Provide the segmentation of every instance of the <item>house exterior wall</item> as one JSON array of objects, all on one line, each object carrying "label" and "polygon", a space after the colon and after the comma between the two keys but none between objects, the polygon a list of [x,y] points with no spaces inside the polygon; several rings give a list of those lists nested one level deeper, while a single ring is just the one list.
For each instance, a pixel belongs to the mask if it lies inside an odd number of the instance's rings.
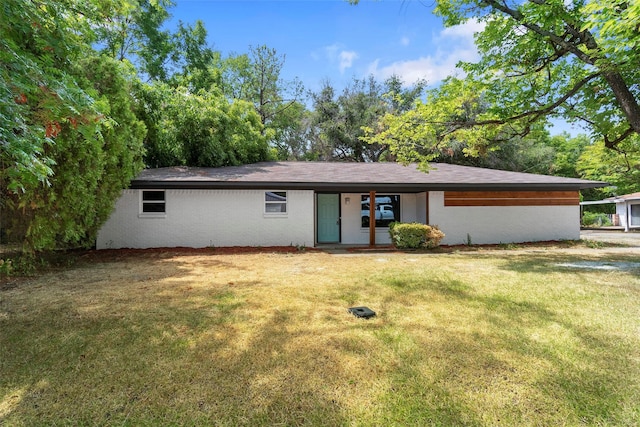
[{"label": "house exterior wall", "polygon": [[429,220],[427,210],[428,200],[427,198],[429,193],[423,192],[416,194],[416,221],[418,222],[427,224]]},{"label": "house exterior wall", "polygon": [[436,225],[445,233],[445,237],[441,243],[445,245],[466,244],[470,238],[472,244],[488,244],[556,240],[576,240],[580,238],[580,229],[579,220],[580,210],[578,202],[574,205],[518,206],[445,206],[445,191],[431,191],[429,195],[429,221],[431,225]]},{"label": "house exterior wall", "polygon": [[[369,244],[369,228],[362,227],[361,216],[361,196],[368,196],[368,193],[342,193],[341,202],[341,243],[346,244]],[[418,215],[418,195],[411,193],[392,193],[400,195],[400,213],[402,222],[425,222],[425,214],[426,204],[423,204],[421,212],[422,216]],[[390,244],[391,242],[387,227],[376,227],[376,244]],[[350,200],[349,204],[344,203],[347,198]],[[426,195],[422,200],[426,202]]]},{"label": "house exterior wall", "polygon": [[[315,196],[312,190],[287,190],[287,213],[265,213],[265,190],[165,190],[165,214],[141,214],[141,190],[124,190],[111,216],[99,232],[96,244],[98,249],[119,248],[237,246],[315,245]],[[467,243],[469,238],[473,244],[505,243],[550,240],[579,240],[579,205],[527,205],[487,205],[496,202],[476,199],[475,195],[465,202],[462,196],[440,191],[417,193],[400,193],[400,213],[402,222],[420,222],[438,226],[446,235],[441,244],[450,245]],[[341,208],[341,244],[369,244],[369,229],[361,224],[361,198],[365,193],[342,193],[340,198]],[[387,227],[377,227],[376,232],[376,244],[391,244]],[[478,203],[485,205],[459,206],[455,204]],[[619,204],[621,219],[626,213]]]},{"label": "house exterior wall", "polygon": [[628,231],[629,227],[628,218],[627,219],[628,210],[628,206],[627,202],[623,201],[624,202],[620,202],[616,203],[616,214],[618,214],[619,218],[620,224],[625,227],[625,231]]},{"label": "house exterior wall", "polygon": [[231,246],[261,245],[266,246],[291,245],[314,246],[314,192],[310,190],[287,190],[287,214],[265,213],[265,190],[165,190],[166,210],[165,215],[145,215],[140,213],[141,190],[124,190],[111,216],[98,233],[96,247],[100,249],[117,248],[184,247]]},{"label": "house exterior wall", "polygon": [[619,216],[620,224],[625,227],[625,232],[633,228],[640,228],[640,200],[627,200],[616,203],[616,212]]}]

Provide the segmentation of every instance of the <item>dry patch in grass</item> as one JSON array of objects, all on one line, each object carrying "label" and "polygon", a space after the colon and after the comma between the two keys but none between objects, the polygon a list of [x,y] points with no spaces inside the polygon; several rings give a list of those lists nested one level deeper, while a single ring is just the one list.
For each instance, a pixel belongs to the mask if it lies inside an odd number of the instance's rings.
[{"label": "dry patch in grass", "polygon": [[[575,269],[560,264],[599,259],[614,261],[597,251],[572,255],[549,250],[526,252],[423,254],[390,253],[338,256],[321,253],[266,253],[219,255],[204,253],[144,252],[118,256],[88,258],[77,266],[24,281],[0,293],[0,422],[9,425],[59,424],[342,425],[637,425],[640,421],[640,281],[638,269],[608,271]],[[365,321],[347,314],[347,307],[366,304],[379,314]],[[632,262],[630,257],[616,256],[615,260]]]}]

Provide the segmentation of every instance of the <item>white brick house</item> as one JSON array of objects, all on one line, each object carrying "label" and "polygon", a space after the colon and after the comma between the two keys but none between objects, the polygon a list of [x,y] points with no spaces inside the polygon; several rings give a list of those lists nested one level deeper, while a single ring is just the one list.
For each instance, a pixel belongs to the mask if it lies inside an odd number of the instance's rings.
[{"label": "white brick house", "polygon": [[144,170],[121,195],[111,216],[98,233],[97,249],[118,248],[303,245],[312,246],[325,243],[340,244],[389,244],[388,223],[393,220],[437,225],[447,234],[442,244],[460,244],[468,241],[477,244],[579,239],[579,189],[606,186],[601,182],[433,163],[429,173],[422,172],[414,165],[405,166],[393,163],[266,162],[251,165],[217,168],[193,168],[179,167]]}]

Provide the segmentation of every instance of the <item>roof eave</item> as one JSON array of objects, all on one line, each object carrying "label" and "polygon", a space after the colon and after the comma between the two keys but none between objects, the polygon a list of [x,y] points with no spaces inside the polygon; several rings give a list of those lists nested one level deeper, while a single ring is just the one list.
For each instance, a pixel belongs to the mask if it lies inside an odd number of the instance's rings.
[{"label": "roof eave", "polygon": [[227,181],[197,181],[135,180],[130,183],[130,189],[231,189],[235,190],[248,189],[269,189],[310,190],[322,192],[367,192],[372,191],[383,192],[412,192],[435,191],[566,191],[577,191],[582,189],[604,187],[607,183],[585,181],[578,183],[410,183],[406,184],[392,183],[320,183],[298,182],[257,182]]}]

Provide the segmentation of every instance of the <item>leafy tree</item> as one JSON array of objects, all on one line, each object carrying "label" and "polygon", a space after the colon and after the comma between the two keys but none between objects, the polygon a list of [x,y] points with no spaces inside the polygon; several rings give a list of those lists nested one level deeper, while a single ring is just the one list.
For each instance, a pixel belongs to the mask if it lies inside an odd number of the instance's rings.
[{"label": "leafy tree", "polygon": [[9,195],[7,206],[11,221],[10,228],[19,238],[23,238],[27,249],[35,250],[85,246],[92,245],[99,227],[107,219],[120,192],[142,167],[142,137],[145,132],[144,125],[134,115],[130,96],[131,82],[135,77],[133,69],[128,64],[105,57],[92,56],[76,62],[72,70],[76,82],[95,102],[96,107],[105,117],[88,120],[84,117],[72,117],[58,125],[52,138],[56,142],[47,145],[43,154],[52,160],[52,171],[48,185],[33,183],[23,186],[23,192]]},{"label": "leafy tree", "polygon": [[307,110],[303,104],[296,102],[276,116],[274,118],[272,122],[273,136],[271,144],[275,150],[277,158],[281,160],[309,160],[313,158],[310,152],[314,129],[311,125],[311,112]]},{"label": "leafy tree", "polygon": [[640,141],[633,141],[634,137],[619,144],[619,148],[624,154],[608,149],[603,141],[587,145],[577,161],[576,168],[583,178],[609,182],[613,186],[591,191],[585,198],[591,200],[596,200],[615,195],[629,194],[640,191],[640,153],[638,149]]},{"label": "leafy tree", "polygon": [[319,94],[312,94],[315,116],[314,125],[319,128],[319,140],[315,145],[322,158],[355,161],[378,161],[388,156],[388,144],[383,139],[364,141],[365,130],[373,135],[381,129],[378,125],[379,120],[386,114],[392,115],[410,110],[424,90],[425,82],[419,82],[411,88],[404,89],[401,80],[395,75],[381,84],[372,75],[367,79],[354,79],[336,99],[335,89],[326,81]]},{"label": "leafy tree", "polygon": [[137,66],[139,75],[149,81],[159,81],[169,83],[174,87],[185,86],[194,91],[221,84],[221,66],[220,53],[213,50],[207,43],[207,31],[202,20],[197,20],[193,25],[179,21],[177,30],[172,32],[164,28],[165,21],[170,18],[169,9],[175,5],[171,0],[97,0],[102,18],[98,23],[96,31],[97,41],[103,52],[118,60],[129,60]]},{"label": "leafy tree", "polygon": [[30,250],[90,245],[98,228],[108,215],[120,191],[141,166],[141,143],[144,127],[134,116],[131,107],[131,84],[133,73],[129,65],[98,56],[89,44],[96,39],[94,31],[102,17],[101,1],[52,0],[24,1],[7,0],[0,9],[0,89],[3,95],[0,101],[0,210],[4,228]]},{"label": "leafy tree", "polygon": [[[476,43],[481,57],[478,63],[461,63],[467,75],[464,83],[450,78],[437,93],[433,93],[429,101],[433,107],[422,107],[408,113],[398,123],[388,124],[400,131],[402,121],[406,130],[393,133],[399,137],[396,149],[408,158],[422,156],[425,143],[428,154],[435,145],[445,145],[453,141],[467,140],[470,154],[483,153],[490,138],[522,135],[542,124],[549,118],[562,117],[571,122],[580,121],[592,131],[592,139],[602,139],[606,147],[613,148],[627,140],[636,141],[634,135],[640,134],[640,108],[638,104],[640,69],[637,65],[640,61],[639,36],[640,2],[583,0],[570,2],[563,0],[437,0],[435,13],[443,17],[445,25],[450,26],[474,19],[484,23],[484,29],[476,35]],[[469,116],[464,115],[465,104],[483,102],[488,108],[480,114]],[[417,147],[414,141],[424,141]]]},{"label": "leafy tree", "polygon": [[318,129],[315,139],[312,144],[312,148],[317,160],[328,161],[339,156],[336,147],[340,141],[341,131],[337,120],[341,113],[339,104],[335,98],[335,90],[329,81],[325,81],[319,93],[310,94],[313,101],[313,107],[312,126]]},{"label": "leafy tree", "polygon": [[184,87],[172,88],[164,83],[156,83],[152,85],[142,85],[138,87],[137,97],[139,101],[137,108],[138,117],[142,117],[150,130],[145,141],[146,151],[145,163],[150,167],[160,167],[181,165],[211,167],[234,165],[257,162],[270,159],[271,155],[266,139],[262,134],[262,125],[252,105],[244,101],[239,100],[231,102],[219,91],[213,89],[208,91],[204,90],[194,93]]},{"label": "leafy tree", "polygon": [[[72,0],[54,1],[50,0],[34,1],[6,0],[0,10],[0,188],[11,193],[24,193],[26,189],[47,182],[53,171],[54,160],[50,154],[56,136],[64,125],[74,121],[80,130],[91,127],[94,119],[100,117],[92,99],[76,82],[70,72],[73,63],[88,49],[83,32],[87,30],[88,24],[82,12],[85,4]],[[73,10],[78,13],[70,14],[68,10]]]},{"label": "leafy tree", "polygon": [[[499,142],[508,141],[514,137],[527,135],[529,129],[523,130],[522,126],[513,124],[488,127],[466,127],[460,123],[474,121],[488,112],[492,105],[486,101],[477,83],[452,77],[447,79],[438,87],[427,92],[426,102],[417,101],[414,108],[400,114],[388,113],[379,120],[376,128],[365,127],[366,134],[360,138],[370,144],[386,144],[393,155],[401,162],[418,162],[427,167],[427,162],[434,160],[444,153],[450,154],[459,151],[465,156],[477,157],[496,150]],[[537,127],[535,132],[541,132],[543,128]]]},{"label": "leafy tree", "polygon": [[393,114],[401,114],[414,108],[416,102],[423,94],[427,85],[427,81],[423,80],[419,80],[409,87],[405,87],[403,80],[397,75],[392,75],[384,81],[384,93],[381,94],[381,98],[385,101],[387,112]]},{"label": "leafy tree", "polygon": [[389,143],[391,151],[398,154],[399,159],[403,161],[428,159],[434,161],[479,167],[545,174],[552,173],[555,154],[555,149],[549,142],[549,133],[539,126],[534,129],[523,131],[514,125],[493,128],[493,133],[484,132],[480,134],[474,129],[467,130],[452,128],[449,123],[456,120],[471,120],[487,111],[491,107],[462,80],[450,79],[443,86],[429,91],[427,104],[419,103],[415,110],[404,116],[412,115],[416,127],[420,129],[423,142],[420,147],[419,157],[414,150],[400,151],[398,147],[408,147],[414,137],[413,128],[407,127],[403,117],[390,113],[380,121],[380,129],[377,135],[369,131],[365,140]]},{"label": "leafy tree", "polygon": [[170,73],[168,66],[171,54],[176,48],[170,32],[161,28],[170,16],[168,9],[176,5],[170,0],[104,0],[100,2],[103,19],[98,25],[96,32],[99,43],[105,47],[101,51],[121,61],[127,59],[134,63],[140,73],[153,80],[166,80]]},{"label": "leafy tree", "polygon": [[555,159],[553,160],[552,173],[555,175],[569,177],[579,178],[582,177],[576,167],[579,159],[586,149],[591,145],[591,141],[584,133],[572,138],[567,132],[551,137],[548,143],[555,151]]},{"label": "leafy tree", "polygon": [[171,55],[174,73],[170,81],[173,86],[184,86],[195,92],[202,89],[208,90],[215,86],[220,87],[222,83],[220,53],[213,50],[207,43],[207,31],[202,21],[197,20],[194,26],[179,21],[177,32],[173,35],[174,49]]},{"label": "leafy tree", "polygon": [[[636,65],[640,57],[637,47],[640,40],[637,29],[631,32],[629,24],[640,20],[640,6],[637,2],[607,1],[586,1],[568,2],[561,0],[538,1],[466,0],[461,1],[439,0],[435,11],[444,18],[446,25],[454,25],[472,17],[486,23],[485,29],[476,35],[476,43],[482,58],[477,64],[465,64],[464,68],[474,80],[484,83],[486,92],[492,97],[495,117],[491,120],[504,122],[522,118],[528,123],[553,115],[581,121],[605,141],[605,145],[613,147],[633,134],[640,133],[640,111],[637,83],[640,71]],[[624,30],[610,30],[620,22],[624,23]]]},{"label": "leafy tree", "polygon": [[158,82],[147,84],[138,81],[135,85],[133,91],[136,116],[145,124],[147,131],[143,143],[145,149],[144,160],[145,166],[151,168],[181,165],[185,163],[182,153],[182,147],[173,130],[170,117],[174,109],[174,98],[177,92],[166,83]]},{"label": "leafy tree", "polygon": [[187,165],[194,166],[212,167],[238,165],[258,162],[269,159],[270,154],[266,139],[262,134],[262,125],[257,114],[253,110],[251,104],[240,100],[229,103],[223,95],[209,92],[203,92],[197,95],[182,92],[178,94],[182,102],[177,102],[173,118],[175,125],[175,132],[182,142],[184,158]]},{"label": "leafy tree", "polygon": [[[249,48],[249,54],[236,56],[232,56],[226,60],[223,82],[223,90],[229,98],[244,100],[252,103],[264,127],[263,132],[270,141],[280,132],[287,131],[277,126],[292,125],[285,117],[292,117],[296,111],[303,93],[303,85],[296,79],[287,82],[280,77],[285,61],[285,55],[279,55],[275,49],[262,45]],[[286,111],[291,108],[295,111]]]},{"label": "leafy tree", "polygon": [[114,58],[120,60],[128,59],[137,65],[140,73],[144,74],[153,80],[166,81],[170,74],[168,67],[171,55],[176,48],[172,35],[168,30],[163,29],[163,25],[170,16],[168,9],[175,5],[171,0],[100,0],[95,3],[99,15],[95,22],[97,41],[103,46],[102,51]]},{"label": "leafy tree", "polygon": [[543,174],[552,174],[554,170],[554,160],[557,155],[554,147],[550,145],[543,134],[536,137],[515,137],[496,145],[481,156],[471,156],[464,154],[469,145],[459,141],[448,144],[433,160],[439,162],[494,169]]}]

